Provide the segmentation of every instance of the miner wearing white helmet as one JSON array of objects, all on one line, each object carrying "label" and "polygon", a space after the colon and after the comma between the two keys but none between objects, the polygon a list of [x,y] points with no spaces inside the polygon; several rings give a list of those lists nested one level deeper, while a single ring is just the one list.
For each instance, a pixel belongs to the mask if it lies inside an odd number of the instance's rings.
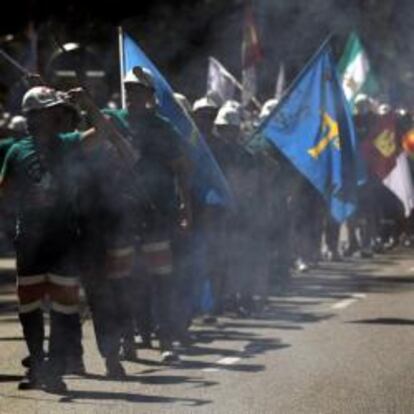
[{"label": "miner wearing white helmet", "polygon": [[274,98],[266,101],[263,105],[261,111],[259,115],[260,120],[262,120],[269,116],[270,114],[277,105],[279,102],[279,100],[275,98]]},{"label": "miner wearing white helmet", "polygon": [[220,109],[218,113],[214,122],[217,132],[220,137],[225,140],[230,141],[241,142],[241,125],[242,121],[241,106],[237,101],[227,101]]},{"label": "miner wearing white helmet", "polygon": [[205,138],[206,140],[210,139],[213,132],[214,120],[217,115],[219,108],[215,101],[208,96],[204,96],[193,103],[192,112],[194,120],[198,128]]},{"label": "miner wearing white helmet", "polygon": [[8,126],[10,130],[15,131],[18,135],[22,135],[23,136],[27,134],[27,121],[25,117],[20,115],[15,115],[17,116],[12,117],[10,121]]},{"label": "miner wearing white helmet", "polygon": [[106,111],[114,120],[120,131],[131,138],[131,142],[141,155],[135,167],[135,172],[140,178],[141,188],[145,188],[146,198],[136,193],[136,209],[134,215],[137,226],[141,230],[140,237],[142,241],[139,247],[143,256],[146,272],[144,286],[136,291],[143,298],[135,301],[138,307],[137,312],[139,327],[147,345],[150,345],[152,312],[151,301],[157,308],[161,357],[164,362],[171,362],[178,359],[173,347],[173,341],[177,326],[172,317],[172,297],[175,284],[172,244],[173,231],[178,222],[183,230],[188,230],[192,221],[192,214],[189,190],[188,161],[179,145],[177,132],[171,123],[158,112],[156,90],[156,83],[152,72],[144,67],[136,66],[129,71],[123,80],[126,93],[126,109],[118,111]]},{"label": "miner wearing white helmet", "polygon": [[[12,194],[16,201],[17,231],[16,235],[17,279],[19,306],[19,316],[30,357],[30,367],[25,378],[19,384],[19,389],[45,388],[61,391],[67,388],[62,379],[74,332],[79,329],[78,293],[79,289],[76,253],[78,232],[73,219],[75,215],[74,204],[76,200],[77,184],[71,160],[78,152],[81,144],[96,135],[96,127],[84,132],[73,131],[73,121],[78,115],[73,100],[81,100],[83,93],[77,89],[67,94],[45,86],[37,86],[29,90],[23,97],[22,111],[27,120],[28,136],[18,141],[8,150],[0,174],[0,190],[4,195]],[[42,303],[46,296],[51,301],[50,324],[49,357],[46,369],[43,349],[44,333]]]}]

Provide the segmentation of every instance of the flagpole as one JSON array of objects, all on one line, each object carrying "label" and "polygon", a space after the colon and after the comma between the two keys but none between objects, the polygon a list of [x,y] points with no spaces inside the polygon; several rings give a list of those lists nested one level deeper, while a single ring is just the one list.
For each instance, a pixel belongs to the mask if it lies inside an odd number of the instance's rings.
[{"label": "flagpole", "polygon": [[1,56],[6,60],[14,67],[18,70],[24,75],[26,76],[30,74],[31,73],[18,62],[9,55],[2,49],[0,47],[0,56]]},{"label": "flagpole", "polygon": [[[241,83],[235,78],[234,77],[234,76],[230,74],[230,75],[233,79],[237,88],[241,91],[243,91],[243,87]],[[252,101],[259,110],[261,109],[261,104],[255,96],[254,95],[251,99]]]},{"label": "flagpole", "polygon": [[275,90],[275,98],[279,101],[282,96],[283,96],[285,81],[285,67],[283,62],[282,62],[279,67],[279,71]]},{"label": "flagpole", "polygon": [[123,31],[122,26],[118,26],[118,38],[119,54],[119,58],[120,80],[121,103],[123,109],[126,109],[126,101],[125,86],[123,81],[125,68],[124,67],[124,57],[123,36]]}]

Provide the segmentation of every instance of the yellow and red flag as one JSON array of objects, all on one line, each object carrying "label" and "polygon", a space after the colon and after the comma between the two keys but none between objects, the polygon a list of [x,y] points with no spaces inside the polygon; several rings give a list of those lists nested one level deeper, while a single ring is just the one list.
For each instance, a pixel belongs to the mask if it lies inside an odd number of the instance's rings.
[{"label": "yellow and red flag", "polygon": [[414,207],[414,190],[406,152],[401,149],[407,144],[411,136],[407,135],[402,140],[403,144],[401,147],[401,137],[397,134],[396,119],[395,114],[390,113],[379,117],[367,139],[362,142],[362,150],[369,169],[372,173],[380,178],[384,185],[398,197],[404,206],[405,214],[408,217]]},{"label": "yellow and red flag", "polygon": [[362,151],[369,170],[373,174],[377,176],[382,180],[388,175],[395,166],[397,157],[400,151],[400,147],[397,141],[396,124],[396,119],[394,113],[389,113],[378,117],[376,121],[367,137],[362,141],[361,146]]}]

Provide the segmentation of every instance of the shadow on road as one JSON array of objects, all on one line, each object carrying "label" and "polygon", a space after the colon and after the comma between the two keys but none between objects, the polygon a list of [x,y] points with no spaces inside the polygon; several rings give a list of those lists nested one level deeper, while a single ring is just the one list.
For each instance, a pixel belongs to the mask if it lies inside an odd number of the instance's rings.
[{"label": "shadow on road", "polygon": [[368,324],[387,325],[402,325],[413,326],[414,324],[414,320],[410,319],[394,318],[375,318],[377,319],[357,320],[353,321],[349,321],[346,323],[359,324]]},{"label": "shadow on road", "polygon": [[101,405],[103,400],[111,400],[135,403],[147,403],[170,404],[179,403],[185,406],[195,407],[210,404],[212,400],[193,399],[189,398],[171,397],[149,395],[145,395],[137,393],[94,391],[69,391],[64,394],[60,400],[63,403],[75,403],[83,402],[80,400],[99,400],[99,405]]},{"label": "shadow on road", "polygon": [[[282,351],[292,346],[277,339],[278,331],[300,331],[310,324],[316,324],[334,317],[334,313],[324,312],[321,306],[328,300],[339,300],[351,297],[355,293],[391,293],[401,291],[414,284],[414,276],[397,274],[392,265],[397,265],[406,255],[407,261],[412,253],[404,252],[400,255],[392,255],[366,260],[351,260],[338,263],[325,263],[306,274],[297,274],[284,284],[283,290],[278,286],[269,286],[267,302],[263,308],[246,318],[241,318],[234,314],[226,314],[218,324],[211,326],[197,325],[192,332],[196,337],[196,344],[179,350],[183,360],[171,367],[176,373],[181,374],[188,370],[218,370],[249,374],[261,372],[266,369],[265,365],[252,363],[255,356],[270,352]],[[210,404],[210,400],[172,397],[123,392],[77,390],[68,392],[61,396],[60,402],[79,404],[107,404],[113,404],[117,401],[141,403],[179,404],[194,407]],[[151,385],[175,385],[186,384],[195,388],[216,386],[220,383],[195,376],[189,371],[184,375],[168,375],[169,368],[156,360],[146,359],[136,359],[137,364],[149,366],[147,370],[126,377],[123,382]],[[0,283],[0,323],[18,323],[15,300],[12,295],[14,280],[13,274],[7,273]],[[414,326],[414,320],[393,318],[378,318],[376,319],[348,321],[354,324],[402,325]],[[92,374],[87,374],[80,379],[84,384],[91,380],[102,381],[112,381],[105,376]],[[0,383],[17,382],[22,378],[16,375],[0,375]],[[0,336],[0,342],[22,341],[22,336]],[[241,358],[232,364],[220,364],[218,358]],[[386,273],[387,268],[392,269],[391,273]]]}]

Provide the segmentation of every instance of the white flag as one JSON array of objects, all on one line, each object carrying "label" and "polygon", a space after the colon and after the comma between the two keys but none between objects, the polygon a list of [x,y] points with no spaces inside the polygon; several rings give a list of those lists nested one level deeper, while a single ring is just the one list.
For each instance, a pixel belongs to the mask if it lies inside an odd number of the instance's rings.
[{"label": "white flag", "polygon": [[218,101],[217,104],[221,105],[225,102],[229,100],[234,100],[235,98],[236,91],[239,87],[238,81],[230,74],[218,60],[212,57],[209,57],[209,63],[207,83],[207,95]]},{"label": "white flag", "polygon": [[396,160],[396,164],[389,174],[383,180],[384,185],[392,191],[400,200],[403,203],[406,217],[410,215],[411,211],[414,207],[414,193],[410,170],[408,162],[406,153],[402,151],[398,156]]}]

